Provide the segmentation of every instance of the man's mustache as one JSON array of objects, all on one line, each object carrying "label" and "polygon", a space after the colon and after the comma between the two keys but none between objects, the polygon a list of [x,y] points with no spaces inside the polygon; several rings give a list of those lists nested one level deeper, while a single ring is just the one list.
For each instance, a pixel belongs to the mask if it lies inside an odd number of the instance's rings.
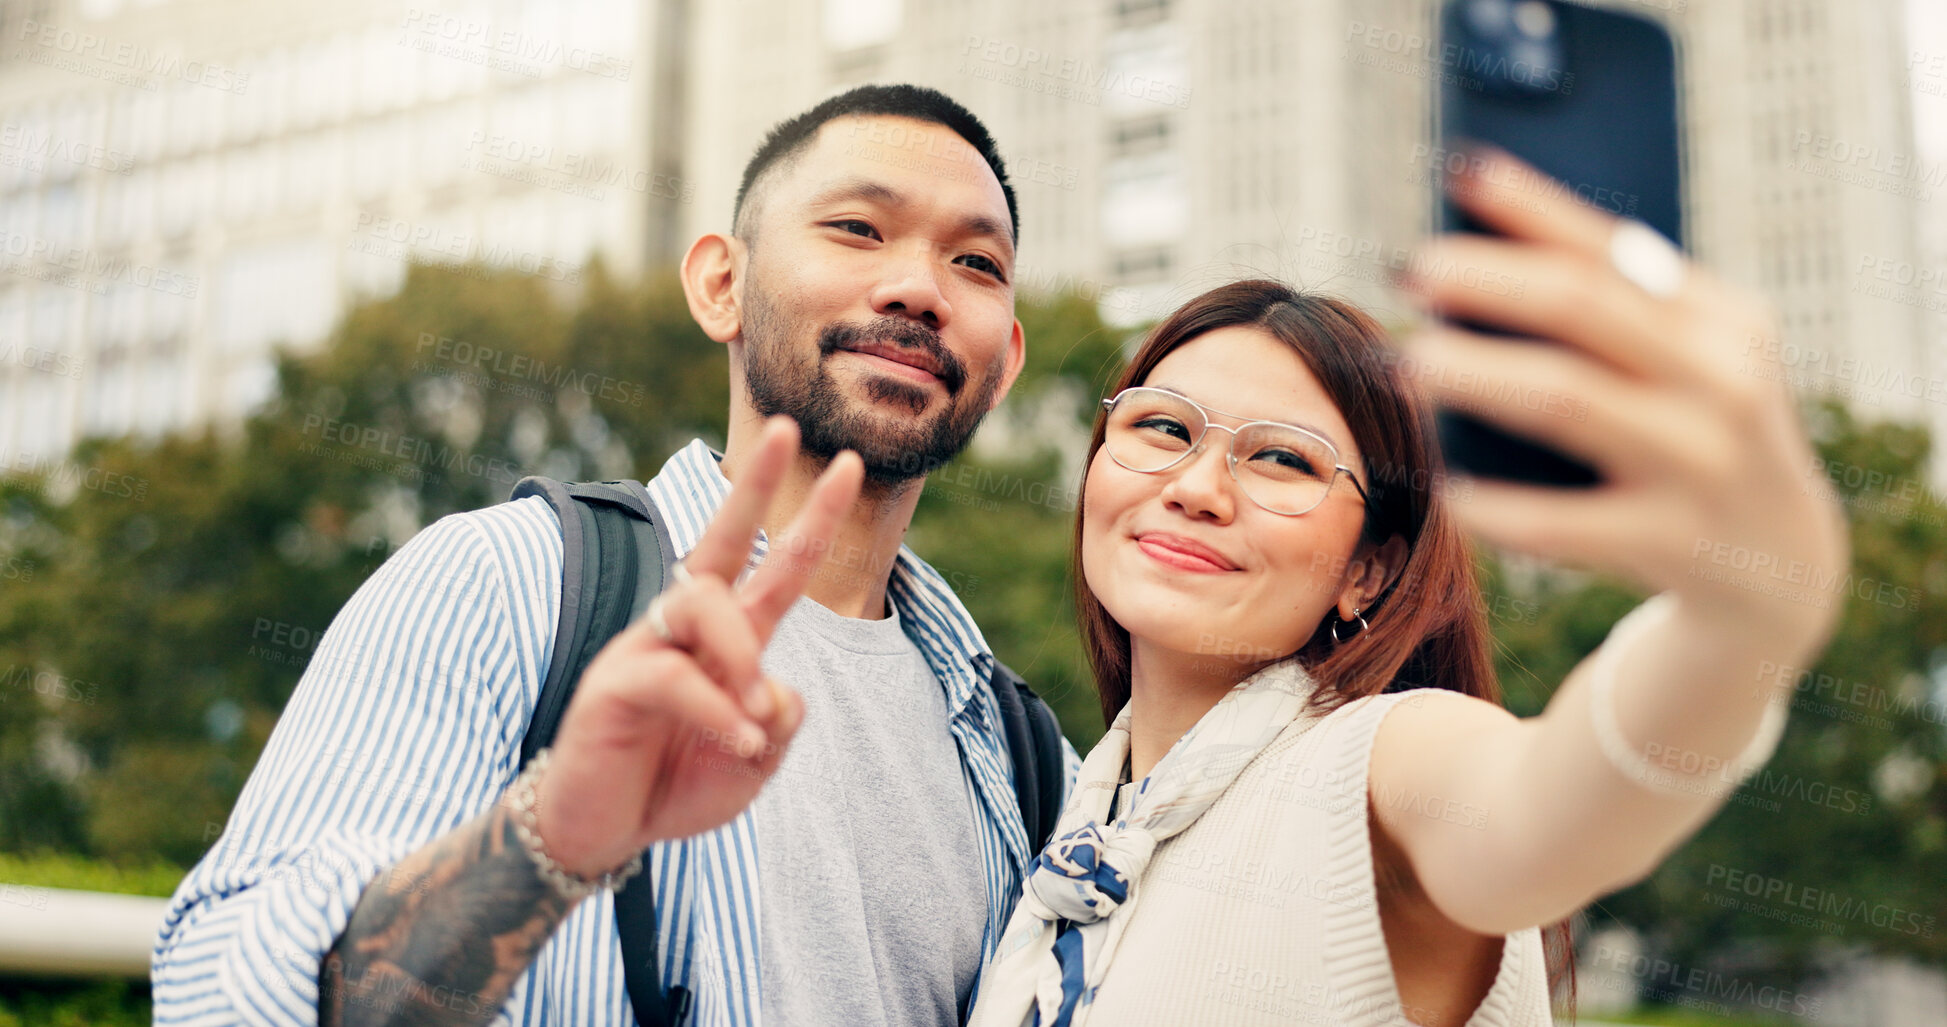
[{"label": "man's mustache", "polygon": [[938,332],[923,324],[908,319],[888,315],[866,322],[839,321],[828,325],[821,331],[818,341],[821,360],[837,350],[847,348],[864,341],[875,340],[891,342],[903,349],[918,350],[930,356],[940,368],[940,378],[949,395],[957,395],[966,382],[966,366],[945,347]]}]

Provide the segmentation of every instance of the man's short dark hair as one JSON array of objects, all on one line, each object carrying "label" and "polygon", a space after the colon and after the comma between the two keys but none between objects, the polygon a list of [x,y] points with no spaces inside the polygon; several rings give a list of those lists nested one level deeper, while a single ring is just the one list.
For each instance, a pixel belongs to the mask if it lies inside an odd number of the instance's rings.
[{"label": "man's short dark hair", "polygon": [[819,127],[842,116],[900,116],[940,125],[959,135],[981,155],[1000,183],[1010,217],[1014,237],[1018,240],[1019,220],[1015,194],[1009,182],[1004,163],[985,125],[963,106],[937,90],[908,84],[860,86],[826,99],[810,109],[774,126],[745,167],[733,208],[733,230],[739,237],[750,239],[752,227],[744,222],[745,210],[760,179],[775,167],[788,166],[809,146]]}]

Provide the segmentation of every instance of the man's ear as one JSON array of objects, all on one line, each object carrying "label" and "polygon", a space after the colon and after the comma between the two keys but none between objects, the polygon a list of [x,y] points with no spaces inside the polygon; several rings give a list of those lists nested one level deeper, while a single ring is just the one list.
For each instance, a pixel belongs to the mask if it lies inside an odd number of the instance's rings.
[{"label": "man's ear", "polygon": [[1024,328],[1017,318],[1013,323],[1010,338],[1003,356],[1004,362],[1003,377],[1000,385],[996,390],[989,407],[990,412],[999,406],[1009,392],[1025,365],[1025,347]]},{"label": "man's ear", "polygon": [[1349,567],[1336,604],[1341,620],[1350,621],[1357,616],[1356,611],[1369,610],[1379,597],[1403,572],[1410,550],[1402,536],[1394,535],[1384,543],[1372,548]]},{"label": "man's ear", "polygon": [[740,337],[742,316],[742,286],[747,250],[742,241],[716,232],[698,237],[686,253],[681,264],[681,282],[692,317],[709,338],[720,343],[728,343]]}]

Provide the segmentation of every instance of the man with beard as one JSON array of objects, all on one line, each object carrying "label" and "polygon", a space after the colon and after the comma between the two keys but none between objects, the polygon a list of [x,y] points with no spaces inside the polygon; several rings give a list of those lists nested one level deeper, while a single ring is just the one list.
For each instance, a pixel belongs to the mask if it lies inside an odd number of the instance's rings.
[{"label": "man with beard", "polygon": [[838,95],[775,128],[745,169],[730,234],[705,234],[687,252],[681,273],[693,317],[729,351],[732,410],[724,453],[692,441],[646,485],[665,518],[684,574],[587,666],[549,750],[518,774],[520,746],[555,644],[563,552],[557,515],[538,497],[444,519],[422,532],[355,594],[325,636],[217,843],[176,893],[157,944],[154,973],[157,1021],[486,1023],[632,1024],[611,889],[645,864],[654,882],[663,984],[689,990],[693,1024],[956,1024],[971,1001],[978,968],[1000,935],[1030,856],[989,676],[994,656],[941,576],[901,545],[926,473],[957,453],[1020,372],[1024,350],[1011,287],[1019,220],[1001,159],[981,122],[941,93],[907,86],[869,86]]}]

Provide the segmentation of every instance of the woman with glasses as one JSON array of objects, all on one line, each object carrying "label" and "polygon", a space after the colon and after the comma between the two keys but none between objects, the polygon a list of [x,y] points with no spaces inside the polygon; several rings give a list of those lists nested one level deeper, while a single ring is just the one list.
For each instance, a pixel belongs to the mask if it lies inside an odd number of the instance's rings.
[{"label": "woman with glasses", "polygon": [[[1100,413],[1091,443],[1076,532],[1075,576],[1081,624],[1110,730],[1088,757],[1052,842],[1033,863],[1014,915],[979,983],[975,1027],[1162,1024],[1509,1025],[1550,1023],[1550,976],[1569,959],[1558,925],[1587,902],[1640,878],[1701,824],[1774,747],[1787,699],[1765,667],[1809,665],[1830,631],[1838,599],[1803,583],[1840,578],[1847,561],[1842,519],[1809,477],[1814,464],[1788,392],[1744,358],[1769,330],[1762,310],[1694,268],[1658,238],[1569,202],[1510,196],[1505,184],[1539,180],[1501,170],[1473,178],[1457,196],[1507,238],[1444,237],[1418,256],[1415,269],[1482,269],[1407,276],[1409,289],[1447,317],[1557,341],[1548,347],[1446,327],[1425,327],[1399,356],[1371,318],[1349,305],[1255,280],[1195,297],[1151,332]],[[1569,675],[1541,716],[1518,720],[1500,706],[1468,533],[1493,544],[1620,575],[1656,593]],[[1425,397],[1528,436],[1591,463],[1603,482],[1585,490],[1446,480],[1438,470]]]}]

